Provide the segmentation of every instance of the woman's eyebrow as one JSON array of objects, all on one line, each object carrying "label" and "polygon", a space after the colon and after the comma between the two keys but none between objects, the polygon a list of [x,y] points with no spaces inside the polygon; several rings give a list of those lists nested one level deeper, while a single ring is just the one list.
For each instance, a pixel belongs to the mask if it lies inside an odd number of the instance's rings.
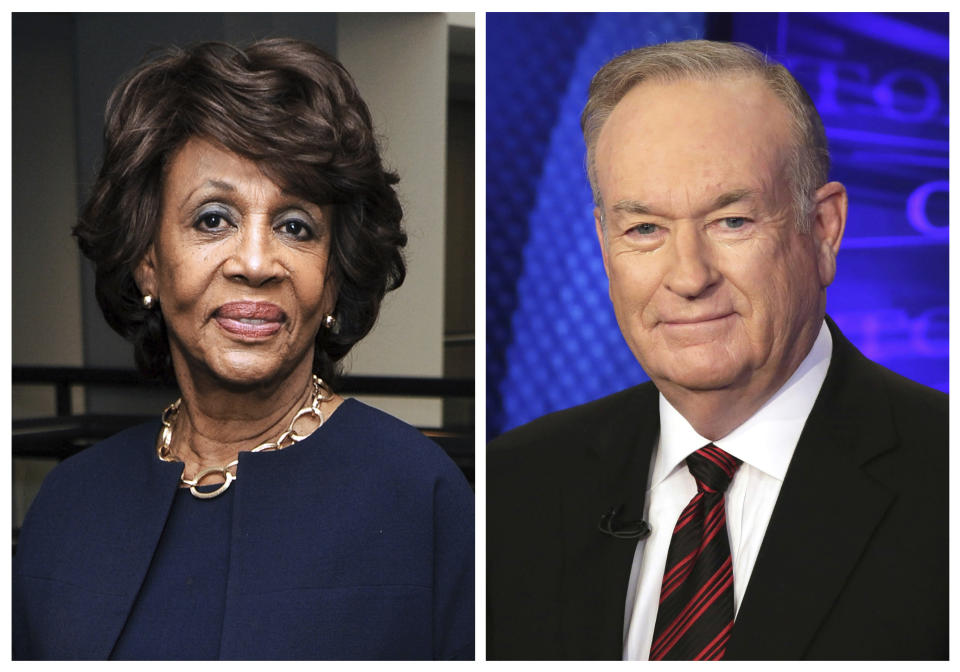
[{"label": "woman's eyebrow", "polygon": [[211,187],[222,191],[235,192],[237,191],[236,187],[231,183],[220,180],[212,179],[208,179],[187,194],[183,200],[180,207],[182,209],[194,194],[203,189]]}]

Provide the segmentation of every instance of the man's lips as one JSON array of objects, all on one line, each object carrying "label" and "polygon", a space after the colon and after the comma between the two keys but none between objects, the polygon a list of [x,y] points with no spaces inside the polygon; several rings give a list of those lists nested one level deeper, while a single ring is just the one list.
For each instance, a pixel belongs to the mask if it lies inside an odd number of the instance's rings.
[{"label": "man's lips", "polygon": [[286,319],[286,315],[280,307],[268,302],[248,302],[242,301],[228,303],[221,306],[214,312],[213,318],[223,329],[232,334],[246,338],[258,339],[268,337],[279,331]]},{"label": "man's lips", "polygon": [[721,313],[690,317],[682,317],[666,319],[662,319],[661,323],[671,326],[682,326],[703,324],[718,321],[733,315],[733,312]]}]

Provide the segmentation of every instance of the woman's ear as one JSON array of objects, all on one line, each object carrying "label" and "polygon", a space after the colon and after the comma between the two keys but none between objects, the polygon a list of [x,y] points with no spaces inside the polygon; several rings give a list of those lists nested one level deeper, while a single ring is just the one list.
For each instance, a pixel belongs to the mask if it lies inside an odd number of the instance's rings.
[{"label": "woman's ear", "polygon": [[334,314],[336,308],[338,296],[338,289],[337,284],[333,277],[333,273],[328,273],[324,283],[322,292],[321,309],[322,314],[326,315],[330,314]]},{"label": "woman's ear", "polygon": [[133,272],[135,282],[142,296],[143,295],[150,295],[159,301],[156,277],[156,268],[154,248],[151,244]]}]

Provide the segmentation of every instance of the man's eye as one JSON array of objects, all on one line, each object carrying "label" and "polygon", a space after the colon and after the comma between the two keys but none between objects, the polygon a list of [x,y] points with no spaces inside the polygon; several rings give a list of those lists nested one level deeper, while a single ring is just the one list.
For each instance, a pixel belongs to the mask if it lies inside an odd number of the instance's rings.
[{"label": "man's eye", "polygon": [[743,227],[746,223],[746,218],[742,217],[727,217],[722,220],[726,227],[730,229],[737,229]]},{"label": "man's eye", "polygon": [[654,224],[648,223],[643,223],[635,226],[631,228],[629,232],[634,232],[641,235],[650,235],[656,233],[658,227]]}]

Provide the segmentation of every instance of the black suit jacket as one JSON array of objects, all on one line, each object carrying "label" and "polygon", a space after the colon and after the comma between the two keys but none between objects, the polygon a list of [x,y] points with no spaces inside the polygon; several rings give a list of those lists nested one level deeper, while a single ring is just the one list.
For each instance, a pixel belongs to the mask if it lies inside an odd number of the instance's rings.
[{"label": "black suit jacket", "polygon": [[[864,358],[828,320],[834,343],[828,374],[801,435],[763,541],[727,647],[726,659],[946,659],[948,655],[948,396],[901,377]],[[487,659],[620,659],[622,652],[626,592],[636,541],[616,539],[597,530],[601,514],[622,506],[621,520],[640,520],[651,457],[659,432],[658,391],[649,382],[588,404],[552,414],[505,434],[489,445],[487,475]]]}]

